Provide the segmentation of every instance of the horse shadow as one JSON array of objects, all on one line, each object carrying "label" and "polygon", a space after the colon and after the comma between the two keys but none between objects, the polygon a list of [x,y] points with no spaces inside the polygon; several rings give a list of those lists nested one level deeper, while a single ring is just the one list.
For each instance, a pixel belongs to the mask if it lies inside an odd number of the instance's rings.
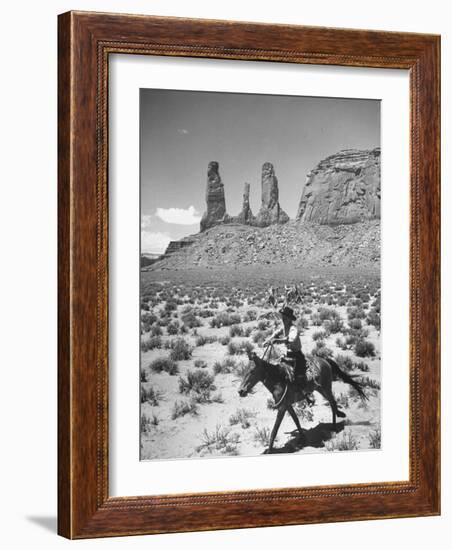
[{"label": "horse shadow", "polygon": [[[325,446],[325,443],[331,439],[336,433],[339,433],[344,430],[345,425],[345,421],[336,422],[336,427],[331,423],[320,423],[316,426],[307,430],[302,429],[301,435],[297,430],[286,432],[292,436],[282,447],[274,448],[270,452],[271,454],[286,453],[295,453],[307,447],[321,448]],[[269,454],[268,448],[263,454]]]}]

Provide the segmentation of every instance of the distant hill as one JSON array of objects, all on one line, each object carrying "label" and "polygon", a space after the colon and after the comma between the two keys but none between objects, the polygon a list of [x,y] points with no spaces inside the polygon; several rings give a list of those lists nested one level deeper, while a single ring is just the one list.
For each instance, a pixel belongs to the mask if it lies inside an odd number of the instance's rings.
[{"label": "distant hill", "polygon": [[206,267],[260,265],[264,266],[285,264],[299,267],[320,266],[357,267],[380,267],[380,220],[370,220],[353,224],[335,225],[327,225],[290,221],[285,224],[261,228],[237,224],[217,225],[203,232],[186,238],[189,244],[164,257],[150,268],[152,271],[164,269],[181,269],[193,267]]},{"label": "distant hill", "polygon": [[141,267],[145,267],[154,264],[160,257],[160,255],[158,254],[146,253],[142,253],[140,259],[140,265]]}]

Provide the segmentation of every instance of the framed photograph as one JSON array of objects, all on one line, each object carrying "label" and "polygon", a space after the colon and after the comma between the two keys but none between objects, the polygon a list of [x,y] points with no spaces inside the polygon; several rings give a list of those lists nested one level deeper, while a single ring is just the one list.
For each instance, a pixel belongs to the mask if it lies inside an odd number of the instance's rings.
[{"label": "framed photograph", "polygon": [[440,514],[440,362],[439,357],[440,287],[439,36],[429,35],[81,12],[59,15],[59,349],[58,395],[59,401],[59,534],[69,538],[80,538],[435,515]]}]

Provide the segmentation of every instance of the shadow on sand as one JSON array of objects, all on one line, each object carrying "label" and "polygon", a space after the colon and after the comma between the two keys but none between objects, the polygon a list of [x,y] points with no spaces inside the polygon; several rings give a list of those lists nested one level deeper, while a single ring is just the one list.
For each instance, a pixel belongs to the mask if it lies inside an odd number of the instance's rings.
[{"label": "shadow on sand", "polygon": [[[292,453],[297,452],[307,447],[319,448],[324,447],[325,443],[332,438],[334,434],[338,433],[344,430],[345,422],[336,422],[336,427],[331,423],[320,423],[316,426],[308,430],[303,430],[302,435],[296,430],[289,432],[285,432],[292,436],[291,439],[286,442],[284,446],[272,449],[271,454],[284,453]],[[268,449],[262,454],[269,454]]]}]

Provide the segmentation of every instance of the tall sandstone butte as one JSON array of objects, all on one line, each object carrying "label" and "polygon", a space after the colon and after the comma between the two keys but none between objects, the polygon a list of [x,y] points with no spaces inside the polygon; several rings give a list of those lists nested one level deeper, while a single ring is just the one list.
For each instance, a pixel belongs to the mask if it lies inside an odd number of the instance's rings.
[{"label": "tall sandstone butte", "polygon": [[372,150],[343,150],[321,161],[308,175],[299,205],[297,216],[297,220],[331,225],[356,222],[371,219],[380,218],[380,147]]},{"label": "tall sandstone butte", "polygon": [[254,222],[254,217],[251,209],[249,200],[250,192],[250,183],[245,182],[244,185],[243,197],[242,208],[241,212],[233,219],[234,222],[243,224],[248,225],[252,225]]},{"label": "tall sandstone butte", "polygon": [[210,161],[208,167],[206,194],[206,198],[207,208],[202,217],[200,224],[200,228],[201,232],[209,228],[224,222],[227,215],[226,212],[224,188],[219,172],[219,163],[215,161]]},{"label": "tall sandstone butte", "polygon": [[261,185],[262,189],[262,201],[261,208],[256,217],[254,224],[260,227],[265,227],[274,224],[281,224],[289,221],[289,217],[280,206],[279,201],[278,179],[275,174],[273,165],[267,161],[262,167]]}]

